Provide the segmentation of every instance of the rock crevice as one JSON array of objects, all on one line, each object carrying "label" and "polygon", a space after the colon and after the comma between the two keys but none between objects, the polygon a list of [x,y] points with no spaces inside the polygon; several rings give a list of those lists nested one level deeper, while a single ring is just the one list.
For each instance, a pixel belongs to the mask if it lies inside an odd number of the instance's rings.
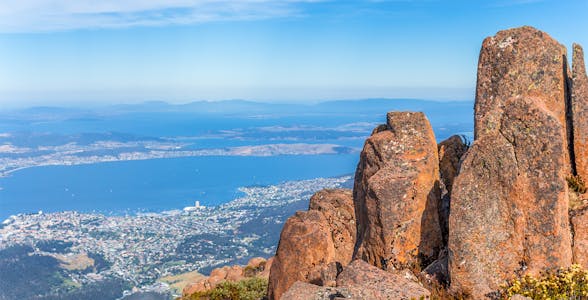
[{"label": "rock crevice", "polygon": [[[566,121],[567,130],[566,130],[568,145],[568,150],[570,161],[571,174],[577,175],[577,171],[575,150],[575,140],[574,136],[575,132],[574,125],[574,112],[573,89],[573,73],[571,77],[567,62],[567,56],[564,56],[564,66],[563,73],[566,78],[565,93]],[[576,45],[575,43],[573,46],[575,53]],[[577,63],[577,61],[573,61],[573,65]]]}]

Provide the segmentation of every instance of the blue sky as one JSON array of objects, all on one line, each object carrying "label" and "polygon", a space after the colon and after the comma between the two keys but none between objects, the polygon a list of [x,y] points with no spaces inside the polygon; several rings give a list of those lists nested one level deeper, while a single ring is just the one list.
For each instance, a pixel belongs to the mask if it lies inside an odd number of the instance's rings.
[{"label": "blue sky", "polygon": [[473,100],[478,53],[482,40],[502,29],[529,24],[547,32],[570,49],[572,41],[588,46],[588,1],[488,0],[453,1],[417,0],[343,1],[251,0],[247,1],[133,0],[24,0],[14,1],[0,0],[0,106],[136,102],[156,100],[183,102],[199,100],[244,99],[267,101],[317,101],[329,99],[352,99],[374,97]]}]

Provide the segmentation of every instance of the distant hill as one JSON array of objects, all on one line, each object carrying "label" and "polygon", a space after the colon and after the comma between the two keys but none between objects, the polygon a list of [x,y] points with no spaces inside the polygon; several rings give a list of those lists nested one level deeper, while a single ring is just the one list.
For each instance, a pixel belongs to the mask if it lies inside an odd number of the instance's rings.
[{"label": "distant hill", "polygon": [[119,104],[88,108],[72,106],[65,107],[59,106],[40,106],[14,110],[0,113],[2,115],[8,115],[12,114],[34,116],[77,115],[98,112],[102,113],[109,112],[125,113],[136,112],[181,112],[204,113],[220,113],[237,112],[241,113],[264,112],[296,112],[300,111],[311,112],[347,112],[354,110],[359,112],[374,111],[380,112],[384,109],[409,110],[427,109],[431,107],[473,107],[473,101],[440,101],[420,99],[396,99],[374,98],[372,99],[334,100],[315,103],[278,103],[260,102],[245,100],[198,101],[182,104],[173,104],[163,101],[152,101],[134,104]]}]

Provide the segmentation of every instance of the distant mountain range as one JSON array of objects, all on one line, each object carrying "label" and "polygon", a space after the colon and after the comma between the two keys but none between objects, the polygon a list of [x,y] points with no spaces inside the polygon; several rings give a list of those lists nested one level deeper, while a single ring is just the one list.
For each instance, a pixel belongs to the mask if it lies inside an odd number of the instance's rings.
[{"label": "distant mountain range", "polygon": [[414,110],[432,111],[449,107],[460,109],[471,109],[474,101],[438,101],[419,99],[390,99],[378,98],[376,99],[338,100],[313,103],[276,103],[258,102],[246,100],[202,101],[197,101],[184,104],[173,104],[162,101],[151,101],[135,104],[120,104],[100,106],[89,108],[81,106],[70,106],[66,107],[56,106],[38,106],[22,109],[0,112],[1,117],[16,116],[29,118],[33,117],[38,118],[44,117],[49,118],[57,116],[75,116],[112,113],[167,112],[196,113],[219,113],[223,114],[238,113],[296,113],[300,112],[309,113],[334,113],[343,112],[347,113],[352,111],[364,113],[370,112],[377,113],[387,109],[402,110]]}]

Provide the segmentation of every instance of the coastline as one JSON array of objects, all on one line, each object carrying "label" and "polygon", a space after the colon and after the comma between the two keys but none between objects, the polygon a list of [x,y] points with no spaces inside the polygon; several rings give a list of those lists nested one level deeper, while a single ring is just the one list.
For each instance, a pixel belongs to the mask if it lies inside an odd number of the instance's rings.
[{"label": "coastline", "polygon": [[359,149],[333,144],[319,144],[297,143],[295,144],[269,144],[253,146],[247,146],[193,150],[169,151],[129,152],[124,152],[114,156],[110,155],[98,156],[78,156],[68,155],[62,156],[57,160],[58,153],[34,157],[28,157],[29,161],[20,166],[11,168],[5,164],[10,163],[10,159],[5,158],[8,162],[4,162],[4,166],[0,165],[0,178],[5,178],[18,171],[29,168],[48,166],[67,166],[97,164],[102,163],[161,159],[191,157],[204,157],[249,156],[262,157],[288,155],[333,155],[342,154],[342,151],[349,153],[359,153]]},{"label": "coastline", "polygon": [[[108,216],[97,213],[82,213],[74,211],[34,214],[20,214],[12,218],[11,222],[0,226],[0,250],[23,245],[35,246],[38,242],[59,241],[71,244],[65,252],[74,256],[90,254],[99,255],[111,265],[97,274],[82,275],[71,273],[82,285],[95,283],[111,278],[117,278],[134,284],[140,291],[144,286],[147,291],[153,283],[163,276],[198,270],[204,272],[216,266],[239,262],[254,256],[269,256],[275,249],[281,225],[290,214],[308,205],[308,199],[315,192],[324,188],[339,188],[347,184],[353,177],[349,175],[336,177],[284,182],[279,184],[262,187],[240,187],[244,195],[224,204],[188,212],[177,209],[145,214]],[[31,255],[54,256],[51,252],[34,250]],[[184,261],[173,265],[172,261]]]}]

